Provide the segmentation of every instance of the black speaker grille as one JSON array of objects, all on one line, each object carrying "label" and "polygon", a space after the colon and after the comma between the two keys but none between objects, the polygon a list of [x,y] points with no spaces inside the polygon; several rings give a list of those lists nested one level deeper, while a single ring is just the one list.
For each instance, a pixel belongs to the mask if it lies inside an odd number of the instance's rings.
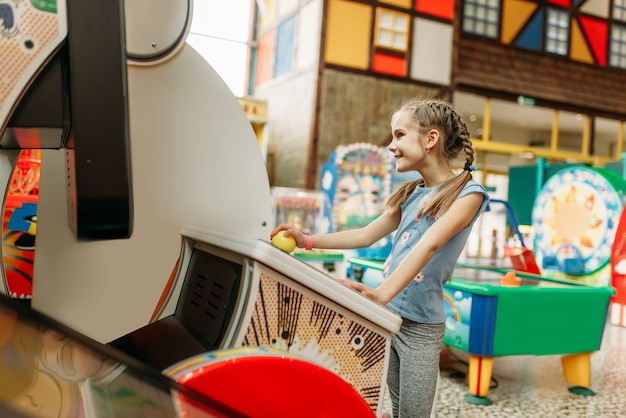
[{"label": "black speaker grille", "polygon": [[217,348],[223,338],[237,303],[237,297],[241,283],[242,266],[214,255],[194,249],[178,303],[175,314],[177,318],[198,341],[209,350]]}]

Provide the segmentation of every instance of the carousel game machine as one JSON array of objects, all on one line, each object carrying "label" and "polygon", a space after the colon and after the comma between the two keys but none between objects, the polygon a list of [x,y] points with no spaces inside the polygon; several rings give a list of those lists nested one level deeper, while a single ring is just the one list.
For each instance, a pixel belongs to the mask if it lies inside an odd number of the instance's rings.
[{"label": "carousel game machine", "polygon": [[[329,162],[323,165],[320,180],[320,189],[331,203],[332,232],[364,227],[380,215],[384,201],[391,193],[394,186],[393,165],[392,159],[387,148],[368,143],[354,143],[338,146],[329,158]],[[361,248],[344,253],[348,264],[347,275],[353,279],[373,286],[379,276],[377,275],[371,279],[363,274],[361,269],[356,269],[351,261],[355,259],[376,263],[384,261],[390,252],[391,244],[391,237],[387,237],[367,248]]]},{"label": "carousel game machine", "polygon": [[[273,227],[270,191],[262,153],[243,108],[211,66],[185,42],[191,22],[191,2],[164,2],[148,9],[140,2],[59,1],[10,3],[2,19],[14,30],[0,37],[3,62],[18,62],[22,67],[1,67],[13,87],[2,98],[1,175],[7,183],[21,149],[42,149],[37,214],[37,242],[30,312],[43,315],[94,342],[164,375],[170,381],[192,388],[213,401],[244,414],[264,408],[275,416],[313,416],[331,407],[336,414],[381,415],[391,334],[398,331],[401,318],[313,267],[271,245],[268,236]],[[14,401],[33,387],[35,375],[30,373],[22,392],[2,395],[3,404],[20,407]],[[257,371],[270,364],[281,369],[276,380],[258,380]],[[236,368],[238,380],[211,387],[218,373]],[[296,370],[307,371],[308,384],[284,386]],[[85,414],[85,393],[81,393],[71,416]],[[297,412],[280,406],[284,395],[305,410]],[[245,174],[231,164],[232,148],[238,149],[238,163],[246,167]],[[18,355],[32,358],[31,345],[17,345],[27,351]],[[328,388],[336,388],[340,396],[330,397]],[[3,368],[1,381],[11,373]],[[12,352],[16,344],[1,347]],[[14,16],[10,26],[4,16]],[[231,193],[245,188],[250,193]],[[238,399],[227,397],[236,391]]]},{"label": "carousel game machine", "polygon": [[546,181],[534,202],[532,214],[532,224],[535,234],[533,252],[542,274],[534,274],[460,263],[449,282],[444,287],[447,316],[444,344],[469,353],[469,392],[466,401],[479,404],[489,404],[488,394],[494,356],[531,354],[536,355],[560,354],[566,381],[571,385],[569,389],[573,393],[589,396],[595,394],[591,388],[590,355],[600,348],[611,301],[616,291],[611,286],[611,256],[617,228],[623,209],[623,196],[626,184],[621,176],[611,169],[571,166],[559,170]]},{"label": "carousel game machine", "polygon": [[[275,225],[284,223],[292,225],[306,234],[319,234],[328,233],[332,230],[331,207],[326,195],[320,191],[302,189],[286,187],[271,187],[272,203]],[[308,251],[296,248],[292,254],[298,258],[336,277],[341,278],[345,277],[344,256],[344,251],[315,249]]]}]

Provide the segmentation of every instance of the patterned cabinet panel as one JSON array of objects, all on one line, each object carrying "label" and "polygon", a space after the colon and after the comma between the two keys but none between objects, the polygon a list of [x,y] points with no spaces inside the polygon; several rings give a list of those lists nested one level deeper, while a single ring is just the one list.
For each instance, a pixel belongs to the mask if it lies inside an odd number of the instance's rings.
[{"label": "patterned cabinet panel", "polygon": [[344,308],[338,301],[333,301],[307,288],[260,263],[255,263],[252,283],[259,283],[255,294],[252,288],[251,296],[235,346],[269,347],[287,351],[319,364],[341,376],[357,390],[377,414],[382,405],[390,345],[390,332]]}]

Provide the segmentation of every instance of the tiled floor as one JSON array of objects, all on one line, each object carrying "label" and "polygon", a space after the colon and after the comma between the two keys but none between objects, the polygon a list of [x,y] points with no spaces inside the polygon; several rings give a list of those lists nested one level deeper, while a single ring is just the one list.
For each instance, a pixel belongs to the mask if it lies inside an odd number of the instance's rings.
[{"label": "tiled floor", "polygon": [[[601,349],[591,356],[591,389],[596,392],[595,396],[583,396],[570,393],[563,375],[560,355],[542,356],[517,356],[499,357],[494,359],[492,386],[488,397],[494,403],[489,406],[478,406],[467,403],[463,398],[468,392],[465,378],[467,354],[457,350],[450,351],[445,347],[442,352],[441,375],[433,417],[451,417],[474,418],[492,417],[503,418],[534,417],[551,418],[568,417],[603,418],[626,417],[626,328],[606,324]],[[388,397],[384,402],[389,417],[391,409]]]}]

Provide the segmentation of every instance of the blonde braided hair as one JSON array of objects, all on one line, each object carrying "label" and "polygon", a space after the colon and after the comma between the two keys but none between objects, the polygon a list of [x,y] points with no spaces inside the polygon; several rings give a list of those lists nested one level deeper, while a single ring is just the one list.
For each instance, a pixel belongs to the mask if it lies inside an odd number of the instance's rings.
[{"label": "blonde braided hair", "polygon": [[[413,119],[417,124],[421,133],[425,134],[432,129],[437,129],[444,140],[442,146],[438,147],[439,151],[438,158],[446,159],[451,162],[456,159],[463,151],[465,158],[464,168],[453,178],[444,183],[426,206],[418,212],[418,216],[425,214],[432,216],[438,216],[444,213],[452,204],[464,187],[472,178],[472,173],[476,168],[474,164],[474,149],[470,139],[470,135],[467,126],[455,109],[449,103],[439,100],[431,99],[425,100],[412,99],[404,101],[400,107],[392,113],[392,119],[399,111],[409,111]],[[423,178],[402,184],[385,202],[384,209],[398,211],[417,186],[424,183]]]}]

